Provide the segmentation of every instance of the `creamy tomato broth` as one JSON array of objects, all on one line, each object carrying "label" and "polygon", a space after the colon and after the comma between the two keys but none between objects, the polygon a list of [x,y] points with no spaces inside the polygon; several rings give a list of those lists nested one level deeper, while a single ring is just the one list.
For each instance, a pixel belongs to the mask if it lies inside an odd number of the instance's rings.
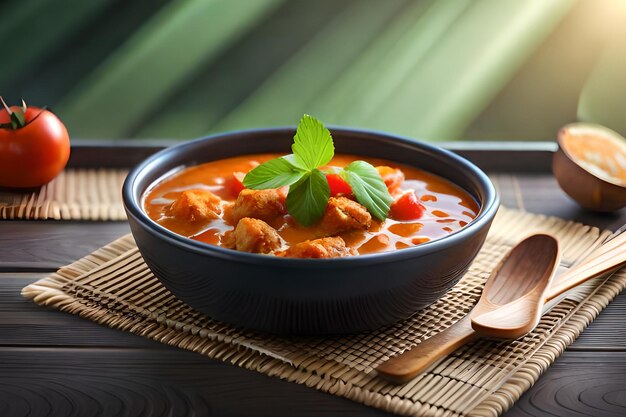
[{"label": "creamy tomato broth", "polygon": [[564,136],[562,141],[562,145],[574,160],[581,166],[593,174],[607,181],[620,185],[626,185],[626,149],[624,141],[608,135],[604,136],[592,130],[587,130],[583,128],[572,129],[572,133]]},{"label": "creamy tomato broth", "polygon": [[[474,219],[478,212],[478,205],[468,193],[446,180],[418,169],[375,158],[367,158],[367,162],[377,167],[390,167],[401,172],[405,179],[389,192],[395,200],[413,191],[424,211],[418,219],[400,220],[390,217],[383,221],[372,218],[367,224],[353,223],[358,226],[337,224],[337,219],[327,221],[326,216],[318,223],[305,228],[283,210],[286,187],[273,192],[264,190],[267,195],[278,200],[275,204],[277,211],[274,215],[264,213],[257,215],[243,215],[254,220],[242,220],[237,206],[246,203],[239,200],[255,196],[256,191],[246,190],[237,198],[241,186],[232,173],[246,173],[259,164],[281,155],[275,154],[257,154],[219,160],[184,169],[164,179],[148,190],[144,198],[144,208],[150,218],[169,230],[194,240],[245,251],[295,257],[333,257],[390,251],[415,246],[444,236],[462,228]],[[360,216],[369,216],[365,208],[354,201],[354,197],[339,194],[332,202],[350,207],[339,207],[347,222],[358,222]],[[343,167],[356,160],[365,158],[351,155],[336,155],[329,165]],[[267,201],[253,201],[253,212]],[[197,206],[207,205],[208,210]]]}]

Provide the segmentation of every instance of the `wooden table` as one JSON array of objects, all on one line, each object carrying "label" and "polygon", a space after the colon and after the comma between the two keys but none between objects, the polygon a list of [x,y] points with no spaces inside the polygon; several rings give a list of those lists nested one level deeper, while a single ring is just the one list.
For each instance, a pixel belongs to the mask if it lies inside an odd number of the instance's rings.
[{"label": "wooden table", "polygon": [[[242,369],[130,334],[104,327],[72,315],[39,307],[19,296],[21,288],[130,231],[125,222],[31,221],[1,221],[0,226],[0,416],[181,416],[185,415],[236,416],[383,416],[387,413],[302,386]],[[626,416],[626,293],[618,296],[505,416]],[[552,144],[452,144],[447,146],[474,161],[493,177],[504,205],[562,217],[614,230],[626,221],[626,211],[611,215],[595,215],[581,210],[560,189],[550,173]],[[71,162],[72,166],[131,166],[168,143],[80,144],[74,147]]]}]

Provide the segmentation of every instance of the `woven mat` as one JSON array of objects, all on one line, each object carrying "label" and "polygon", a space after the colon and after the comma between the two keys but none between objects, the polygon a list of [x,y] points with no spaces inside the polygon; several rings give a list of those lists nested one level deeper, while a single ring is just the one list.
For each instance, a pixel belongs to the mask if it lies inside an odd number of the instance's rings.
[{"label": "woven mat", "polygon": [[510,342],[481,340],[463,347],[409,383],[400,386],[387,383],[376,376],[373,368],[382,361],[415,345],[449,326],[462,317],[478,299],[485,279],[503,254],[524,236],[539,231],[552,233],[559,238],[563,251],[563,267],[568,267],[583,258],[589,250],[602,242],[610,234],[584,225],[502,208],[498,215],[486,243],[470,269],[459,283],[439,301],[409,319],[378,331],[342,337],[314,338],[285,338],[238,330],[197,313],[177,299],[156,280],[143,262],[131,236],[126,236],[45,278],[24,288],[23,295],[38,303],[83,316],[91,320],[249,369],[297,383],[401,415],[428,416],[496,416],[510,407],[520,396],[618,293],[626,286],[626,272],[619,271],[608,279],[596,278],[571,293],[544,316],[536,330],[522,339]]},{"label": "woven mat", "polygon": [[5,190],[0,190],[0,219],[25,219],[38,220],[49,219],[105,221],[126,219],[121,196],[121,188],[128,171],[124,170],[100,169],[68,169],[49,183],[34,191],[24,192],[13,192]]}]

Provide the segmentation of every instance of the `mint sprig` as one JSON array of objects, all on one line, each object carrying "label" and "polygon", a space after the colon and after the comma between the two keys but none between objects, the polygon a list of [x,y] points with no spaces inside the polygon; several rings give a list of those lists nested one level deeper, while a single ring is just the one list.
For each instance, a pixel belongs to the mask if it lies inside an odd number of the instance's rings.
[{"label": "mint sprig", "polygon": [[[334,146],[331,134],[321,121],[309,115],[304,115],[297,128],[292,147],[293,154],[288,155],[268,161],[256,167],[245,176],[243,182],[244,186],[251,189],[264,189],[290,186],[286,202],[288,212],[301,224],[307,226],[312,225],[322,217],[330,196],[330,189],[325,176],[318,168],[329,163],[334,155]],[[392,199],[384,182],[374,167],[363,161],[355,161],[343,169],[335,169],[350,185],[358,202],[366,207],[374,217],[383,220],[387,217]]]}]

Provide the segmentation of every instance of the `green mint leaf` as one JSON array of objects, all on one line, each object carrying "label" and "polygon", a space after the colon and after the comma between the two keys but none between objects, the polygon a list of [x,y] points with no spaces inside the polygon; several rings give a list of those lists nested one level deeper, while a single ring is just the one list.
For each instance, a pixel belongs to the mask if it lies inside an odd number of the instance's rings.
[{"label": "green mint leaf", "polygon": [[289,154],[281,157],[281,158],[285,159],[295,167],[302,170],[306,171],[310,171],[310,169],[303,165],[301,163],[296,157],[294,154]]},{"label": "green mint leaf", "polygon": [[384,220],[388,215],[391,203],[393,200],[384,182],[374,167],[369,163],[362,161],[355,161],[345,167],[342,176],[351,187],[358,202],[366,207],[373,216],[380,220]]},{"label": "green mint leaf", "polygon": [[300,121],[294,139],[294,143],[292,149],[295,159],[299,163],[296,165],[306,167],[309,171],[327,164],[332,158],[334,154],[334,147],[332,137],[321,121],[311,116],[305,114]]},{"label": "green mint leaf", "polygon": [[306,173],[299,181],[290,187],[286,202],[288,212],[301,224],[305,226],[311,225],[320,219],[323,215],[327,205],[330,194],[330,190],[326,178],[322,172],[317,169],[313,169],[310,173]]},{"label": "green mint leaf", "polygon": [[284,158],[276,158],[259,165],[245,175],[243,185],[250,189],[265,189],[276,188],[293,184],[300,180],[306,172],[299,169],[292,165],[289,161]]}]

